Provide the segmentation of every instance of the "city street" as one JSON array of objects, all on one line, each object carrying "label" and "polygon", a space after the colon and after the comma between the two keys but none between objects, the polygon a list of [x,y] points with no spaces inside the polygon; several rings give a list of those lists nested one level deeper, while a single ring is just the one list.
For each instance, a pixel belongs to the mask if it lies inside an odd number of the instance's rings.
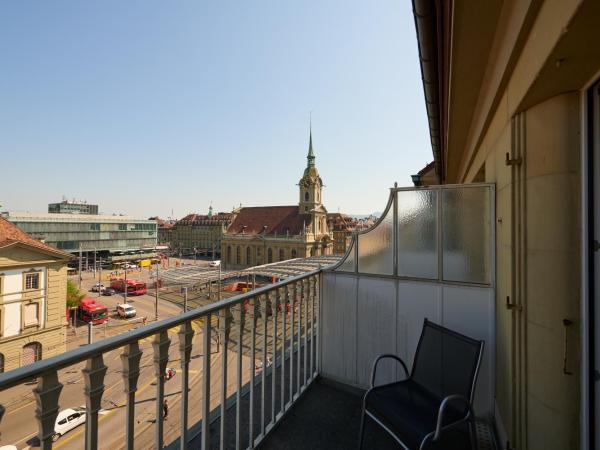
[{"label": "city street", "polygon": [[[112,449],[123,447],[125,427],[125,395],[123,391],[121,355],[123,349],[116,349],[104,355],[104,363],[108,368],[104,381],[105,387],[99,419],[99,436],[100,448]],[[35,415],[36,406],[32,391],[36,384],[32,382],[3,392],[3,402],[6,412],[0,426],[0,446],[12,444],[21,449],[38,446],[37,425],[32,419]],[[148,337],[139,342],[143,354],[140,364],[140,375],[136,396],[135,419],[136,448],[150,448],[153,442],[156,411],[156,393],[152,343],[153,337]],[[104,296],[86,291],[99,280],[90,273],[84,273],[81,287],[90,297],[99,299],[110,311],[108,324],[96,326],[93,332],[93,342],[142,326],[144,316],[150,322],[154,320],[155,297],[151,289],[147,295],[128,297],[128,301],[137,309],[137,317],[128,320],[122,319],[112,313],[117,304],[123,301],[122,295]],[[177,374],[165,384],[165,397],[169,402],[169,417],[164,425],[165,443],[175,440],[180,432],[179,425],[181,390],[181,376],[178,328],[167,330],[171,341],[167,367],[175,369]],[[195,423],[201,419],[200,405],[202,368],[202,321],[196,321],[191,324],[195,332],[189,374],[189,423]],[[58,372],[60,381],[64,385],[60,398],[60,410],[85,405],[83,377],[81,371],[86,363],[81,363]],[[222,348],[218,339],[218,318],[213,315],[211,341],[211,410],[219,405],[222,376],[221,368]],[[178,314],[182,311],[181,296],[172,293],[163,295],[161,291],[158,307],[160,320]],[[57,439],[54,448],[79,449],[84,447],[85,426],[81,425]],[[243,384],[247,383],[250,377],[250,320],[244,322],[243,354],[242,358]],[[233,342],[229,340],[227,384],[227,396],[234,395],[237,354]],[[81,322],[76,330],[68,328],[68,350],[88,343],[88,327]],[[255,373],[259,374],[262,369],[259,361],[262,347],[262,320],[258,320],[256,331],[256,356]],[[200,292],[189,304],[189,309],[217,300],[209,300]],[[128,271],[128,277],[149,282],[149,271]],[[272,320],[267,322],[267,344],[269,359],[272,359]],[[291,333],[289,318],[285,335],[288,340]],[[106,287],[109,283],[103,272],[102,282]],[[282,335],[279,327],[278,332],[280,345]],[[71,280],[79,282],[75,275]]]}]

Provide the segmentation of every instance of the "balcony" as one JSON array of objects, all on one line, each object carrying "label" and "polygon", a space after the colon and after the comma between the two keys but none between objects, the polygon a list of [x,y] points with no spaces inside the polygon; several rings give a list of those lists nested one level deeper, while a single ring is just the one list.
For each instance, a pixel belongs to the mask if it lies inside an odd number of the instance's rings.
[{"label": "balcony", "polygon": [[[354,236],[348,252],[339,262],[124,333],[0,375],[2,445],[13,444],[57,448],[255,448],[356,448],[361,395],[367,385],[373,359],[380,353],[396,353],[408,362],[412,361],[424,317],[487,342],[476,391],[475,412],[483,425],[492,421],[494,406],[494,312],[493,185],[471,185],[408,189],[392,188],[386,209],[377,225]],[[85,425],[58,436],[54,425],[59,410],[86,404]],[[398,448],[396,443],[375,427],[367,427],[366,448]],[[30,407],[29,426],[39,428],[28,440],[17,441],[15,431],[24,424],[13,411]],[[391,381],[401,376],[395,366],[383,364],[378,383]],[[178,376],[166,382],[165,369],[176,365]],[[24,401],[33,387],[36,410]],[[165,398],[168,402],[168,418],[163,420]],[[81,373],[81,383],[72,380]]]}]

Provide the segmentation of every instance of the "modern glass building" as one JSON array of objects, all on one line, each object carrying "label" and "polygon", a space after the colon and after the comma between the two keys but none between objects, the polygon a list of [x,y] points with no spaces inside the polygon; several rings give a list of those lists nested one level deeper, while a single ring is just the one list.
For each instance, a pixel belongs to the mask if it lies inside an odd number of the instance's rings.
[{"label": "modern glass building", "polygon": [[44,213],[11,212],[5,217],[24,231],[50,245],[62,250],[76,254],[81,250],[85,255],[91,257],[94,253],[99,257],[113,261],[144,258],[154,256],[157,243],[157,224],[155,220],[137,219],[127,216]]}]

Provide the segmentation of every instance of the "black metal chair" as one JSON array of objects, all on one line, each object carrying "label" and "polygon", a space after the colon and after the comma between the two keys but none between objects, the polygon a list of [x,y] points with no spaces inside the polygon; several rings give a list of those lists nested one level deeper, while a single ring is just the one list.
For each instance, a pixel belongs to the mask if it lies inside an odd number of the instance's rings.
[{"label": "black metal chair", "polygon": [[[436,324],[425,319],[410,375],[406,364],[398,356],[391,354],[380,355],[373,364],[371,380],[371,387],[364,395],[360,429],[359,450],[363,445],[365,418],[369,417],[386,431],[401,445],[407,450],[431,448],[456,449],[464,450],[476,447],[474,427],[473,400],[474,390],[483,352],[484,342],[473,339]],[[378,363],[385,358],[392,358],[403,366],[407,379],[375,387],[375,380]]]}]

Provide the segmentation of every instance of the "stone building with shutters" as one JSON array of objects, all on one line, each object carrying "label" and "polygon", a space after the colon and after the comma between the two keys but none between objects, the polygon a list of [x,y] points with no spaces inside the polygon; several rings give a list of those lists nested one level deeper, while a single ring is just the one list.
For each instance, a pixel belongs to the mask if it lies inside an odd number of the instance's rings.
[{"label": "stone building with shutters", "polygon": [[322,202],[322,193],[323,183],[316,166],[311,133],[309,137],[309,149],[307,157],[307,165],[299,182],[299,201],[297,205],[281,206],[243,207],[235,211],[235,216],[221,240],[221,259],[224,266],[229,269],[240,268],[276,262],[290,259],[333,254],[333,234],[327,222],[328,213]]},{"label": "stone building with shutters", "polygon": [[29,235],[10,222],[0,217],[0,372],[11,370],[66,351],[66,298],[67,264],[72,255],[45,244]]},{"label": "stone building with shutters", "polygon": [[234,213],[219,212],[215,215],[210,205],[208,215],[202,215],[193,213],[189,214],[175,223],[170,232],[170,249],[176,251],[181,251],[182,254],[189,255],[197,253],[199,255],[212,255],[221,251],[221,240],[228,227],[231,224]]}]

